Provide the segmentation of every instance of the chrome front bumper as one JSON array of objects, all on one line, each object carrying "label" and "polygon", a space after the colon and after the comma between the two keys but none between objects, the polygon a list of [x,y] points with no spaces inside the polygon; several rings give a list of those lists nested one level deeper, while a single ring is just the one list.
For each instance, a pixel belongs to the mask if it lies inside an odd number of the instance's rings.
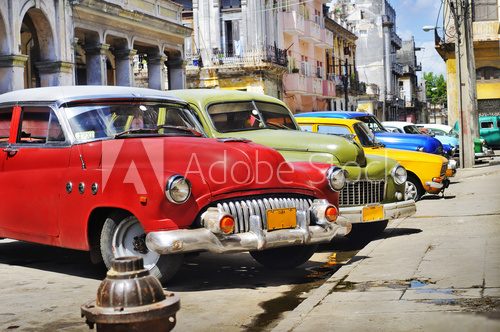
[{"label": "chrome front bumper", "polygon": [[238,252],[260,250],[287,246],[316,244],[330,242],[337,233],[342,232],[343,228],[340,223],[331,223],[320,225],[309,225],[309,219],[305,211],[297,211],[297,227],[293,229],[287,229],[268,231],[261,228],[261,219],[257,216],[250,216],[250,230],[247,232],[228,235],[215,234],[207,228],[190,229],[186,229],[152,232],[146,235],[146,244],[149,250],[152,250],[160,254],[172,254],[202,251],[208,251],[214,253],[219,253]]},{"label": "chrome front bumper", "polygon": [[363,221],[363,206],[349,207],[340,208],[340,216],[337,221],[337,223],[342,224],[343,221],[348,224],[365,223],[375,222],[387,220],[391,220],[411,216],[416,213],[416,206],[415,201],[411,200],[407,200],[409,201],[404,201],[392,203],[382,204],[384,211],[384,218],[379,220]]}]

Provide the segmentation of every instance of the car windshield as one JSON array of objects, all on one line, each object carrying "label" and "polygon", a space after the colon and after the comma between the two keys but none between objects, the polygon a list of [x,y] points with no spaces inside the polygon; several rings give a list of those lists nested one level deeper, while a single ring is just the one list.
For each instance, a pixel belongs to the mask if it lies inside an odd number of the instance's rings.
[{"label": "car windshield", "polygon": [[208,107],[208,112],[216,130],[222,133],[247,130],[272,129],[299,130],[293,120],[288,109],[278,104],[259,102],[247,101],[249,102],[235,102],[215,104]]},{"label": "car windshield", "polygon": [[202,129],[189,110],[182,105],[169,103],[147,102],[135,102],[120,103],[113,102],[71,105],[64,109],[71,128],[77,141],[82,142],[94,140],[124,137],[165,136],[201,136]]},{"label": "car windshield", "polygon": [[353,124],[354,130],[362,146],[367,147],[381,146],[379,145],[381,144],[377,142],[374,134],[369,128],[366,123],[362,122],[361,122]]},{"label": "car windshield", "polygon": [[368,127],[368,128],[374,132],[384,132],[388,131],[384,127],[378,120],[375,116],[363,116],[359,117],[356,117],[356,120],[363,121]]},{"label": "car windshield", "polygon": [[415,125],[406,125],[408,126],[404,126],[404,132],[410,134],[421,134],[421,133]]}]

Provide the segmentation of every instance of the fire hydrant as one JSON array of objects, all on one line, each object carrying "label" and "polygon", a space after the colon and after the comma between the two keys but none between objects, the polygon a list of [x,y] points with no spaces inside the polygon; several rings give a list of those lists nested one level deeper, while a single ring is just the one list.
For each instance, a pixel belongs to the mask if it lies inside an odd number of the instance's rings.
[{"label": "fire hydrant", "polygon": [[123,257],[113,260],[111,269],[107,272],[107,276],[100,285],[97,292],[97,299],[89,302],[81,306],[81,313],[90,329],[97,325],[97,332],[118,331],[169,331],[173,329],[176,323],[176,313],[180,308],[179,298],[172,293],[164,291],[158,279],[150,274],[148,270],[144,269],[143,259],[139,257]]}]

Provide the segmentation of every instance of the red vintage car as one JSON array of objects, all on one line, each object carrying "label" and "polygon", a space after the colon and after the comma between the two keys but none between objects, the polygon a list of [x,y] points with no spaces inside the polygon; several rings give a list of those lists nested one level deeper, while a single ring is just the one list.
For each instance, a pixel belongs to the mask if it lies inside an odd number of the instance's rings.
[{"label": "red vintage car", "polygon": [[210,139],[205,137],[195,116],[183,102],[155,90],[122,87],[78,86],[31,89],[3,94],[0,99],[0,237],[89,251],[94,262],[104,261],[108,268],[114,257],[135,255],[142,256],[148,269],[164,282],[172,277],[179,269],[184,253],[206,251],[219,253],[249,251],[256,260],[264,265],[279,268],[295,267],[307,261],[313,253],[315,244],[329,241],[345,226],[337,223],[338,192],[345,183],[344,172],[336,167],[324,164],[288,163],[274,150],[240,139]]}]

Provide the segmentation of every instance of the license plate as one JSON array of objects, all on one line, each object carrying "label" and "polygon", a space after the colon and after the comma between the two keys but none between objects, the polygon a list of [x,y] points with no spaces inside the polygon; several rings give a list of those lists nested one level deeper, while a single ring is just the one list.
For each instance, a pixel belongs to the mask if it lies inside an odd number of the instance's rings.
[{"label": "license plate", "polygon": [[296,208],[283,208],[281,209],[272,209],[266,211],[268,230],[269,231],[281,229],[287,229],[296,227]]},{"label": "license plate", "polygon": [[367,206],[363,208],[362,213],[362,218],[363,222],[367,222],[374,221],[383,220],[384,218],[384,210],[382,205],[377,205],[373,206]]}]

